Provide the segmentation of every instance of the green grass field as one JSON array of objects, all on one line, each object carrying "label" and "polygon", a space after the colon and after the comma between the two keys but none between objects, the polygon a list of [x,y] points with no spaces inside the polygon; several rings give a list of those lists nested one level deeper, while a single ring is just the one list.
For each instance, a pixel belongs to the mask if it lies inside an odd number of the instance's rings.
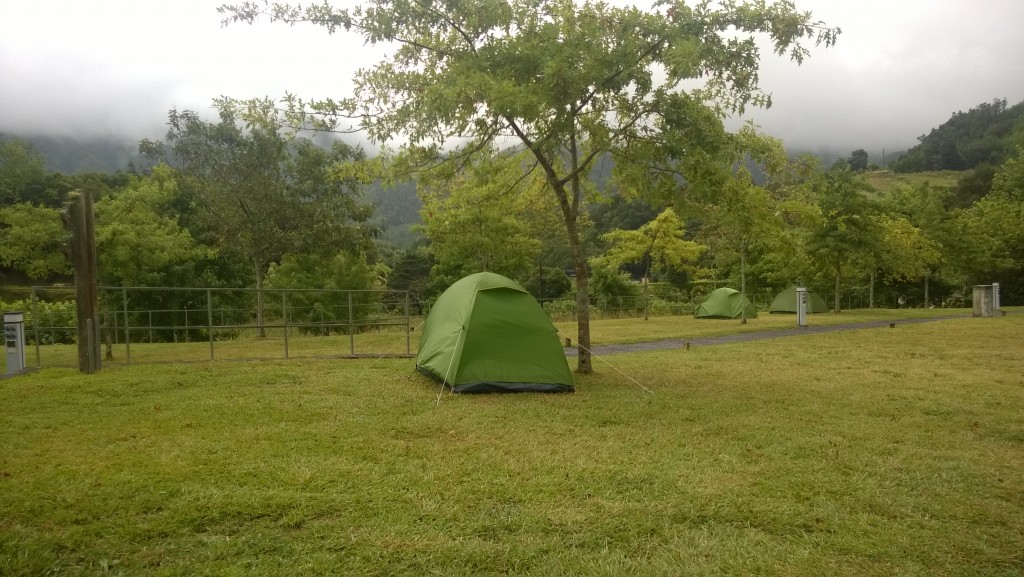
[{"label": "green grass field", "polygon": [[[1022,575],[1024,564],[1024,314],[997,318],[963,319],[670,351],[609,356],[594,375],[578,376],[576,394],[438,395],[438,384],[413,372],[410,359],[308,359],[116,366],[88,376],[66,368],[49,368],[0,382],[0,575],[751,575]],[[643,335],[678,339],[688,330],[727,331],[794,319],[764,316],[744,326],[730,320],[672,332],[657,319],[595,322],[595,342],[625,342]]]},{"label": "green grass field", "polygon": [[954,188],[964,173],[960,171],[935,171],[912,173],[897,173],[888,170],[865,173],[865,180],[874,187],[879,195],[884,196],[892,189],[899,185],[916,186],[925,183],[939,187]]}]

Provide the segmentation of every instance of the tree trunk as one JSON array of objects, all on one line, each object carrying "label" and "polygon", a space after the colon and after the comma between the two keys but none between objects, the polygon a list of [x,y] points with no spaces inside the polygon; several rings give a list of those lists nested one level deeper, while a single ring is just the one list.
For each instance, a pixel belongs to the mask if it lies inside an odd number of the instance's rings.
[{"label": "tree trunk", "polygon": [[869,283],[869,308],[874,308],[874,295],[875,277],[875,273],[873,270],[870,274]]},{"label": "tree trunk", "polygon": [[253,264],[254,264],[256,283],[256,318],[258,334],[259,338],[266,338],[266,330],[264,324],[264,314],[263,291],[264,273],[262,264],[258,259],[254,259]]},{"label": "tree trunk", "polygon": [[747,319],[745,311],[745,306],[743,306],[743,301],[745,298],[745,249],[740,250],[741,281],[740,286],[741,284],[741,324],[747,324]]},{"label": "tree trunk", "polygon": [[644,317],[644,321],[649,320],[649,315],[648,311],[649,307],[649,293],[648,293],[650,281],[651,261],[649,253],[646,258],[647,260],[647,265],[644,273],[643,284],[643,295]]},{"label": "tree trunk", "polygon": [[[551,158],[545,151],[537,147],[518,126],[514,119],[508,118],[509,125],[531,150],[545,173],[547,181],[555,196],[563,215],[571,255],[576,273],[577,295],[577,322],[578,326],[577,341],[577,373],[592,373],[592,367],[590,349],[589,274],[578,228],[578,217],[582,195],[582,191],[576,135],[571,133],[568,148],[570,159],[570,177],[564,180],[559,178]],[[566,184],[571,184],[571,197],[566,188]]]},{"label": "tree trunk", "polygon": [[577,294],[577,372],[587,374],[593,371],[590,353],[590,339],[589,288],[589,273],[578,230],[576,219],[570,214],[566,214],[565,218],[568,240],[576,274]]},{"label": "tree trunk", "polygon": [[572,196],[565,195],[564,184],[558,194],[566,203],[563,207],[571,253],[576,271],[577,287],[577,322],[578,326],[577,373],[588,374],[593,372],[590,349],[589,272],[578,229],[578,218],[582,196],[582,191],[576,135],[573,131],[570,140],[569,148],[572,174],[570,181]]},{"label": "tree trunk", "polygon": [[930,305],[929,286],[929,281],[930,273],[926,272],[924,276],[924,307],[929,309]]},{"label": "tree trunk", "polygon": [[837,268],[835,279],[834,294],[835,300],[833,310],[833,312],[837,313],[841,312],[841,305],[840,301],[841,297],[841,270]]}]

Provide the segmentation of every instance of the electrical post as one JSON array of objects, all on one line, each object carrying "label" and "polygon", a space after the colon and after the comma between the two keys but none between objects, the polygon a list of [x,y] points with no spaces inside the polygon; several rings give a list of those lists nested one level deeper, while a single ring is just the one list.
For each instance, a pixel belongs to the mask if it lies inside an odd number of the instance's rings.
[{"label": "electrical post", "polygon": [[806,312],[807,310],[807,291],[806,287],[797,287],[796,290],[797,325],[800,327],[807,326]]},{"label": "electrical post", "polygon": [[100,343],[100,323],[98,302],[97,265],[93,205],[92,197],[88,192],[74,191],[69,194],[70,201],[66,205],[62,218],[66,227],[71,232],[70,251],[75,280],[79,370],[88,374],[94,373],[101,368]]}]

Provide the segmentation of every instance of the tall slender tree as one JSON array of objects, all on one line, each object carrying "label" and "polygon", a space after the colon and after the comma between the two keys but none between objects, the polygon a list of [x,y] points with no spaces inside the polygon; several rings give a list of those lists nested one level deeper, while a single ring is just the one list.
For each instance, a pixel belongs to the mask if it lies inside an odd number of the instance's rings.
[{"label": "tall slender tree", "polygon": [[597,2],[565,0],[372,0],[352,8],[336,8],[326,3],[304,6],[264,2],[244,2],[220,7],[226,22],[253,22],[261,16],[288,23],[311,22],[332,33],[342,29],[359,34],[370,44],[388,44],[391,56],[356,74],[352,98],[308,102],[291,95],[284,100],[295,121],[329,129],[348,128],[344,119],[353,119],[377,143],[403,139],[411,153],[434,155],[447,147],[446,162],[461,162],[496,143],[515,144],[530,153],[557,202],[573,260],[577,287],[578,372],[591,372],[588,271],[579,226],[584,207],[584,182],[596,159],[609,152],[616,158],[617,177],[652,195],[674,196],[683,190],[714,185],[708,179],[721,178],[724,153],[736,144],[723,129],[722,117],[750,105],[769,106],[770,98],[758,86],[759,45],[754,38],[766,34],[775,52],[801,62],[809,53],[804,40],[832,45],[840,30],[826,27],[788,1],[769,3],[765,0],[704,2],[689,7],[684,0],[661,0],[649,11]]},{"label": "tall slender tree", "polygon": [[338,142],[328,153],[306,140],[289,140],[282,132],[282,125],[271,102],[262,100],[250,107],[244,124],[230,101],[215,101],[220,116],[218,122],[208,122],[193,111],[170,111],[168,118],[167,150],[161,142],[143,141],[139,149],[152,158],[166,160],[177,168],[179,187],[196,203],[201,224],[209,237],[202,240],[215,244],[225,251],[237,251],[251,264],[257,291],[257,325],[263,327],[261,291],[268,267],[286,254],[326,246],[336,249],[342,246],[358,248],[371,231],[362,225],[371,214],[372,208],[358,203],[360,181],[355,172],[338,170],[339,165],[362,159],[362,152]]},{"label": "tall slender tree", "polygon": [[828,272],[834,280],[834,312],[840,312],[842,290],[846,279],[856,270],[867,269],[872,258],[872,252],[882,243],[882,231],[872,216],[876,210],[864,194],[868,186],[846,166],[825,172],[813,186],[817,194],[822,218],[810,236],[810,253],[821,269]]},{"label": "tall slender tree", "polygon": [[681,271],[693,268],[697,259],[706,247],[685,238],[685,230],[682,219],[670,208],[663,211],[653,220],[636,230],[612,230],[601,237],[611,246],[604,254],[592,260],[595,266],[605,266],[615,271],[627,264],[642,264],[644,268],[644,320],[648,318],[648,287],[652,271],[662,273],[670,270]]}]

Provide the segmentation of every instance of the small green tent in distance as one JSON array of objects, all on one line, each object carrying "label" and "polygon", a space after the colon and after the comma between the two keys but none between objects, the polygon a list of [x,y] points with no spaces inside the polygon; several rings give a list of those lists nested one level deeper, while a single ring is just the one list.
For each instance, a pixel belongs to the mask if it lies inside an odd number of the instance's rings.
[{"label": "small green tent in distance", "polygon": [[694,314],[695,318],[718,319],[739,319],[744,310],[746,318],[754,318],[758,317],[756,307],[744,296],[740,292],[730,288],[720,288],[711,292],[704,301],[697,308]]},{"label": "small green tent in distance", "polygon": [[[770,313],[797,313],[796,285],[792,285],[781,292],[774,298],[769,308]],[[828,308],[823,298],[815,292],[808,290],[807,293],[808,297],[806,313],[821,313],[828,312]]]},{"label": "small green tent in distance", "polygon": [[455,392],[518,392],[523,391],[574,392],[572,376],[555,328],[537,301],[517,283],[501,275],[484,272],[468,276],[451,285],[438,299],[428,315],[421,334],[416,366],[418,371],[441,380]]}]

